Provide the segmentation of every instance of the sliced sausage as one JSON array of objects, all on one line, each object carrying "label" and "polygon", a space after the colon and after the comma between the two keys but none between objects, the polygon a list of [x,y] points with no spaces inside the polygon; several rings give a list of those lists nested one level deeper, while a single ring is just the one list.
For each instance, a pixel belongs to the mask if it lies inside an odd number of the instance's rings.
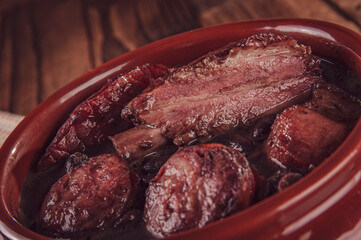
[{"label": "sliced sausage", "polygon": [[51,188],[42,205],[40,216],[40,226],[43,232],[48,235],[54,237],[71,237],[81,235],[87,231],[98,229],[104,229],[114,224],[123,214],[127,205],[133,198],[139,179],[132,171],[124,159],[122,159],[112,154],[103,154],[92,158],[78,166],[58,180]]},{"label": "sliced sausage", "polygon": [[163,166],[156,177],[152,179],[146,192],[145,219],[147,228],[154,236],[161,237],[182,231],[203,226],[206,224],[227,216],[250,205],[253,197],[255,184],[253,174],[244,155],[233,149],[220,144],[203,144],[205,145],[190,146],[177,151]]}]

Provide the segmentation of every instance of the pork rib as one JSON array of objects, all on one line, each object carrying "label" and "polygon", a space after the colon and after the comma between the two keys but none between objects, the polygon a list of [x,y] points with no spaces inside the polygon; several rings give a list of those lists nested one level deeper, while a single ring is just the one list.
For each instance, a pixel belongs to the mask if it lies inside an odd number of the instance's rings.
[{"label": "pork rib", "polygon": [[160,129],[162,134],[173,141],[177,145],[184,145],[195,139],[211,137],[229,130],[239,125],[246,125],[268,114],[272,114],[280,111],[284,108],[304,100],[310,93],[311,85],[321,80],[319,65],[319,59],[311,54],[311,48],[298,44],[295,40],[283,35],[268,33],[254,35],[239,42],[231,44],[219,50],[210,53],[174,71],[165,78],[163,83],[133,99],[122,112],[122,117],[131,121],[136,124],[147,124]]},{"label": "pork rib", "polygon": [[111,82],[89,98],[77,106],[70,116],[58,131],[55,137],[46,150],[45,154],[40,159],[37,166],[37,170],[43,170],[56,163],[65,159],[74,152],[81,151],[90,146],[103,142],[108,136],[113,135],[119,132],[124,124],[121,120],[121,110],[127,103],[144,89],[156,78],[164,76],[169,70],[167,66],[154,64],[155,65],[145,65],[138,67],[123,75]]},{"label": "pork rib", "polygon": [[143,125],[135,126],[135,127],[111,137],[109,138],[112,140],[113,144],[119,155],[131,162],[135,161],[140,160],[146,155],[153,152],[167,144],[168,139],[162,135],[159,128],[153,128]]}]

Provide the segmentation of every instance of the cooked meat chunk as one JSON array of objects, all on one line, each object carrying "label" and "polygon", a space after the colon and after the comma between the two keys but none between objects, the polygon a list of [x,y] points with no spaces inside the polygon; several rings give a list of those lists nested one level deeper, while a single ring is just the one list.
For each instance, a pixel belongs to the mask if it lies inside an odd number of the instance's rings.
[{"label": "cooked meat chunk", "polygon": [[78,151],[83,151],[87,148],[96,144],[102,143],[107,137],[115,134],[121,131],[125,124],[121,119],[121,110],[127,103],[144,89],[156,78],[166,75],[169,70],[166,66],[160,65],[145,65],[138,67],[110,82],[99,91],[77,106],[70,116],[58,131],[55,137],[47,148],[45,153],[40,159],[37,166],[38,170],[43,170],[60,161],[64,161],[71,154]]},{"label": "cooked meat chunk", "polygon": [[269,116],[259,120],[255,125],[253,129],[252,137],[254,141],[260,142],[264,141],[267,137],[270,131],[272,125],[275,118],[274,116]]},{"label": "cooked meat chunk", "polygon": [[64,165],[65,169],[65,172],[69,172],[75,167],[79,165],[85,161],[88,160],[88,156],[84,154],[79,152],[75,152],[75,153],[69,156],[66,161]]},{"label": "cooked meat chunk", "polygon": [[313,86],[311,100],[305,104],[306,107],[332,119],[339,122],[349,122],[353,123],[358,120],[361,115],[361,107],[360,100],[355,97],[348,92],[334,85],[329,84],[325,83],[319,83]]},{"label": "cooked meat chunk", "polygon": [[292,172],[289,172],[282,176],[278,182],[277,187],[278,192],[280,192],[284,190],[299,180],[303,177],[301,174]]},{"label": "cooked meat chunk", "polygon": [[130,162],[142,159],[145,155],[153,152],[160,148],[168,143],[167,138],[162,135],[159,128],[154,128],[144,125],[140,125],[126,131],[120,133],[110,138],[112,141],[115,148],[120,155],[125,158]]},{"label": "cooked meat chunk", "polygon": [[303,171],[306,172],[311,165],[317,166],[330,154],[339,146],[346,137],[348,133],[348,129],[346,125],[341,123],[337,123],[320,114],[300,106],[294,106],[283,111],[276,119],[272,127],[271,133],[266,142],[266,149],[269,159],[281,166],[295,170]]},{"label": "cooked meat chunk", "polygon": [[170,158],[163,166],[156,177],[152,179],[146,192],[145,217],[147,229],[155,236],[161,237],[182,231],[203,226],[206,224],[227,216],[250,205],[253,197],[255,184],[252,172],[244,155],[233,149],[220,144],[207,144],[192,146],[181,149],[173,155]]},{"label": "cooked meat chunk", "polygon": [[51,188],[44,201],[41,208],[40,219],[40,226],[42,231],[46,234],[53,237],[69,237],[80,236],[86,231],[90,231],[98,229],[105,229],[112,226],[123,215],[125,210],[135,194],[136,188],[139,181],[138,177],[130,168],[124,159],[118,157],[112,154],[103,154],[92,158],[78,166],[58,180]]},{"label": "cooked meat chunk", "polygon": [[310,94],[311,85],[321,80],[319,65],[319,59],[311,54],[310,48],[299,44],[295,40],[282,35],[269,33],[255,35],[211,53],[193,62],[174,71],[164,79],[164,83],[150,89],[132,100],[123,111],[122,117],[130,120],[137,124],[148,124],[161,129],[162,134],[173,141],[177,145],[185,145],[195,139],[203,138],[208,139],[213,136],[223,133],[239,125],[247,125],[266,115],[277,113],[286,107],[305,100]]}]

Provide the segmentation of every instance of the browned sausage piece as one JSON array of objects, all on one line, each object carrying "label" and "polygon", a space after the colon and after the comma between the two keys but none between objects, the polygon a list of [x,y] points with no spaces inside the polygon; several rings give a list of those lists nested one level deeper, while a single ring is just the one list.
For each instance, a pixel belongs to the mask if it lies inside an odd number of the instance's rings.
[{"label": "browned sausage piece", "polygon": [[86,231],[91,231],[97,229],[104,229],[114,224],[123,214],[127,205],[133,198],[139,179],[132,171],[124,159],[122,159],[112,154],[103,154],[92,158],[78,166],[57,181],[51,188],[42,205],[40,216],[40,227],[45,234],[54,237],[70,237],[82,235]]},{"label": "browned sausage piece", "polygon": [[73,153],[79,151],[83,151],[93,146],[104,142],[108,136],[114,135],[124,129],[124,124],[120,117],[122,108],[133,98],[139,94],[144,89],[152,86],[152,82],[157,78],[165,75],[171,70],[167,67],[159,64],[147,64],[138,67],[110,82],[101,89],[86,100],[78,105],[58,131],[55,137],[47,148],[45,153],[40,159],[37,166],[37,170],[45,170],[57,163],[62,162],[66,159]]},{"label": "browned sausage piece", "polygon": [[307,172],[310,166],[317,166],[340,145],[347,135],[349,131],[348,127],[344,124],[336,122],[318,113],[300,106],[294,106],[283,111],[276,119],[272,127],[272,130],[266,142],[266,151],[270,160],[284,167],[298,171]]},{"label": "browned sausage piece", "polygon": [[146,193],[145,217],[147,228],[154,236],[161,237],[182,231],[198,227],[202,227],[206,224],[227,216],[250,205],[253,197],[255,184],[253,174],[244,155],[233,149],[220,144],[203,144],[205,145],[190,146],[177,151],[163,166],[156,177],[152,179]]}]

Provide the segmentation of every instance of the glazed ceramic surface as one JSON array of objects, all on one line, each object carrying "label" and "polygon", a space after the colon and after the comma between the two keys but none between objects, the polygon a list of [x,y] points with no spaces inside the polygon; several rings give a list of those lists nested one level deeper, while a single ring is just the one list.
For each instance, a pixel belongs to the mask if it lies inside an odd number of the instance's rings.
[{"label": "glazed ceramic surface", "polygon": [[[267,32],[283,33],[296,39],[301,43],[311,46],[314,54],[344,63],[361,78],[361,36],[340,26],[329,23],[302,19],[288,19],[278,20],[274,19],[232,23],[204,28],[184,33],[155,42],[123,55],[95,69],[75,80],[51,96],[31,112],[12,133],[4,144],[0,151],[0,232],[10,239],[48,239],[20,225],[18,221],[19,196],[27,171],[44,149],[62,123],[75,106],[101,87],[108,79],[142,64],[149,63],[159,63],[171,66],[177,66],[188,62],[210,51],[232,42],[256,33]],[[171,239],[323,239],[361,239],[361,122],[359,121],[355,128],[341,146],[322,164],[301,180],[284,191],[232,216],[208,225],[201,229],[196,229],[175,235]]]}]

